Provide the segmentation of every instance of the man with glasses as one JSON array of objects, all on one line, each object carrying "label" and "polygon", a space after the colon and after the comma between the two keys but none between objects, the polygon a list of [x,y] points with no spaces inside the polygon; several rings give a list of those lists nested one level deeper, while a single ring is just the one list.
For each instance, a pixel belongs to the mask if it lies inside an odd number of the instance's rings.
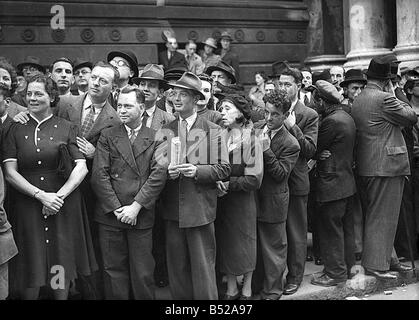
[{"label": "man with glasses", "polygon": [[167,50],[164,51],[159,54],[159,64],[163,65],[163,68],[166,70],[170,68],[181,67],[187,67],[187,63],[185,59],[184,55],[179,52],[177,52],[178,45],[177,40],[173,37],[168,37],[166,42],[166,46]]},{"label": "man with glasses", "polygon": [[78,58],[74,61],[74,66],[75,88],[70,92],[74,95],[82,95],[88,91],[88,83],[92,69],[93,66],[91,62]]},{"label": "man with glasses", "polygon": [[115,88],[112,91],[111,95],[109,97],[109,101],[116,111],[118,98],[121,91],[129,84],[131,79],[138,76],[138,64],[136,56],[132,51],[126,50],[124,51],[113,51],[109,53],[107,57],[107,61],[118,70],[119,74],[119,79],[116,84]]}]

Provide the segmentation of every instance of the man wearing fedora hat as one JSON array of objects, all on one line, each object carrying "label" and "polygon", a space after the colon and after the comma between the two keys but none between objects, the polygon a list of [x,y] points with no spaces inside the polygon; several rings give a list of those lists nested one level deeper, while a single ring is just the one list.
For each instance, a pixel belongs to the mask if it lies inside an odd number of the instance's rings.
[{"label": "man wearing fedora hat", "polygon": [[159,64],[163,65],[163,67],[165,70],[170,68],[182,66],[183,67],[187,67],[187,63],[185,59],[184,55],[177,51],[178,45],[176,38],[172,36],[168,36],[166,42],[166,50],[162,52],[160,52],[159,57]]},{"label": "man wearing fedora hat", "polygon": [[111,51],[107,57],[107,61],[118,70],[119,74],[119,80],[117,81],[117,85],[112,91],[109,97],[110,103],[115,110],[117,106],[118,97],[122,89],[126,87],[130,82],[131,78],[138,77],[138,64],[136,56],[132,51],[128,50],[122,50],[120,51]]},{"label": "man wearing fedora hat", "polygon": [[174,121],[174,116],[156,107],[156,103],[162,90],[166,84],[164,77],[164,72],[161,66],[154,64],[147,64],[139,77],[133,79],[133,81],[145,95],[145,110],[142,116],[142,123],[147,127],[156,130],[161,129],[164,125]]},{"label": "man wearing fedora hat", "polygon": [[74,95],[82,95],[87,92],[88,88],[88,82],[93,67],[92,63],[86,60],[79,58],[77,58],[74,62],[74,67],[73,71],[75,79],[75,86],[71,92]]},{"label": "man wearing fedora hat", "polygon": [[[314,180],[316,195],[316,200],[318,204],[316,229],[319,240],[321,254],[324,264],[323,274],[313,278],[312,283],[321,286],[333,286],[346,281],[355,262],[354,246],[353,213],[351,209],[351,197],[357,192],[352,168],[356,129],[354,121],[349,114],[345,112],[341,103],[342,97],[333,84],[323,80],[317,80],[316,85],[322,103],[318,110],[324,116],[319,128],[317,147],[317,176]],[[332,156],[324,159],[318,156],[325,150],[329,150]]]},{"label": "man wearing fedora hat", "polygon": [[221,86],[228,86],[236,83],[236,77],[234,68],[229,65],[224,61],[220,60],[216,65],[207,67],[205,73],[211,77],[213,81],[213,94],[219,93],[222,91]]},{"label": "man wearing fedora hat", "polygon": [[215,268],[216,244],[214,226],[217,198],[216,182],[226,179],[231,172],[226,145],[221,136],[221,128],[197,115],[197,101],[205,98],[201,91],[202,87],[200,78],[189,72],[185,72],[181,78],[172,85],[174,92],[173,100],[175,109],[179,116],[176,120],[165,126],[162,131],[162,139],[167,139],[169,147],[176,144],[171,140],[177,137],[179,144],[179,152],[172,151],[167,153],[179,155],[176,159],[170,158],[170,164],[168,168],[168,180],[161,196],[163,217],[166,221],[167,260],[170,288],[173,298],[177,300],[191,299],[208,300],[218,299]]},{"label": "man wearing fedora hat", "polygon": [[361,92],[365,86],[367,82],[367,80],[362,70],[356,69],[351,69],[346,72],[344,81],[340,82],[340,87],[344,90],[343,94],[346,99],[342,101],[342,104],[346,104],[352,106],[354,100]]},{"label": "man wearing fedora hat", "polygon": [[390,64],[379,58],[373,58],[370,63],[366,73],[368,82],[365,88],[355,100],[352,109],[352,113],[357,129],[357,142],[355,151],[356,159],[356,169],[361,181],[362,191],[366,197],[366,213],[362,261],[362,265],[368,273],[380,278],[395,280],[396,276],[388,271],[403,271],[401,266],[396,259],[392,259],[393,247],[398,221],[404,185],[405,176],[410,174],[409,162],[406,144],[402,134],[401,127],[414,125],[417,121],[417,116],[410,106],[396,98],[391,80]]},{"label": "man wearing fedora hat", "polygon": [[217,48],[217,43],[215,39],[211,37],[210,37],[205,40],[204,45],[204,49],[201,55],[204,66],[205,69],[211,66],[215,66],[221,59],[220,55],[218,55],[214,53]]},{"label": "man wearing fedora hat", "polygon": [[[174,114],[174,108],[172,100],[173,89],[168,85],[166,85],[163,97],[156,102],[157,107],[169,113],[170,114]],[[188,71],[186,67],[174,67],[176,68],[171,68],[167,70],[165,70],[164,75],[164,79],[167,83],[168,84],[172,84],[179,80],[184,73]]]},{"label": "man wearing fedora hat", "polygon": [[238,83],[239,81],[239,67],[240,61],[239,56],[236,51],[235,52],[231,46],[231,41],[232,43],[233,39],[230,34],[226,31],[222,32],[221,36],[220,41],[222,47],[220,55],[222,60],[234,68],[237,81]]},{"label": "man wearing fedora hat", "polygon": [[17,70],[22,72],[24,77],[28,79],[37,71],[43,73],[44,75],[46,71],[45,69],[41,64],[39,58],[34,56],[27,56],[23,62],[17,65]]}]

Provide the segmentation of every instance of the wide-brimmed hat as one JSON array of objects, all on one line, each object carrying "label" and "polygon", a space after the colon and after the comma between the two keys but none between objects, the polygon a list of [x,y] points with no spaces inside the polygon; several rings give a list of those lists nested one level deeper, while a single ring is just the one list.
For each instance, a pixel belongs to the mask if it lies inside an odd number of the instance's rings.
[{"label": "wide-brimmed hat", "polygon": [[363,83],[364,85],[368,82],[367,81],[362,70],[358,69],[349,69],[345,74],[345,80],[340,83],[340,87],[346,87],[351,83],[356,82]]},{"label": "wide-brimmed hat", "polygon": [[382,80],[386,80],[391,79],[390,67],[390,63],[385,62],[380,59],[382,58],[373,58],[370,63],[367,71],[366,74],[369,77]]},{"label": "wide-brimmed hat", "polygon": [[164,71],[162,66],[155,64],[147,64],[144,68],[141,73],[138,77],[131,79],[134,83],[138,82],[142,80],[156,80],[160,82],[158,83],[167,83],[164,79]]},{"label": "wide-brimmed hat", "polygon": [[194,74],[190,72],[185,72],[179,80],[178,80],[174,83],[169,85],[170,87],[186,89],[191,90],[198,94],[199,95],[201,100],[205,100],[205,97],[201,91],[202,89],[202,83],[200,79]]},{"label": "wide-brimmed hat", "polygon": [[75,71],[82,68],[87,67],[91,69],[93,69],[93,64],[90,62],[81,58],[76,58],[73,63],[74,67],[73,69],[73,73],[77,72]]},{"label": "wide-brimmed hat", "polygon": [[334,85],[327,81],[323,80],[317,80],[315,84],[317,89],[319,93],[320,98],[325,101],[332,104],[336,104],[340,103],[343,99],[343,96],[339,93]]},{"label": "wide-brimmed hat", "polygon": [[227,40],[233,41],[233,39],[229,32],[225,31],[221,33],[220,39],[229,39]]},{"label": "wide-brimmed hat", "polygon": [[291,67],[288,63],[288,61],[275,61],[272,65],[272,76],[270,77],[275,78],[280,77],[281,74],[286,70],[290,69]]},{"label": "wide-brimmed hat", "polygon": [[204,72],[210,76],[213,71],[218,70],[225,72],[227,75],[231,80],[232,84],[236,83],[236,79],[235,72],[234,68],[222,60],[221,60],[214,66],[209,66]]},{"label": "wide-brimmed hat", "polygon": [[132,51],[126,50],[124,51],[113,51],[109,53],[107,57],[107,61],[109,62],[115,57],[120,57],[126,59],[130,66],[130,68],[134,73],[133,77],[138,77],[138,64],[137,59],[135,55]]},{"label": "wide-brimmed hat", "polygon": [[315,83],[319,80],[322,80],[327,81],[331,83],[332,82],[331,78],[330,69],[326,69],[321,72],[316,72],[312,74],[312,79],[313,83]]},{"label": "wide-brimmed hat", "polygon": [[17,67],[18,71],[22,71],[23,67],[27,65],[28,65],[32,66],[36,68],[40,71],[44,73],[46,72],[46,71],[45,67],[40,64],[40,60],[38,57],[34,56],[27,56],[23,62],[17,65]]},{"label": "wide-brimmed hat", "polygon": [[186,67],[180,66],[176,67],[173,67],[166,70],[165,69],[164,76],[164,80],[168,81],[175,80],[177,80],[176,81],[180,79],[184,73],[188,71]]},{"label": "wide-brimmed hat", "polygon": [[215,39],[210,37],[211,38],[207,38],[204,43],[204,44],[214,48],[215,49],[217,49],[217,43]]},{"label": "wide-brimmed hat", "polygon": [[390,53],[390,54],[385,55],[381,57],[381,59],[384,63],[397,64],[401,63],[402,62],[398,60],[396,55],[394,53]]}]

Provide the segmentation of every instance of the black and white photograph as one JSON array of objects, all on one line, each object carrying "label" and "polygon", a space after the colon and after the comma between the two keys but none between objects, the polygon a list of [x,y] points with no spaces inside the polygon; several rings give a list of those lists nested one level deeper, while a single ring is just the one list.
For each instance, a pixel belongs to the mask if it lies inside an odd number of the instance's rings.
[{"label": "black and white photograph", "polygon": [[419,0],[149,0],[1,0],[0,13],[0,306],[29,300],[106,301],[112,300],[139,301],[158,319],[232,317],[254,319],[265,307],[274,312],[290,301],[322,301],[375,300],[419,300],[419,180]]}]

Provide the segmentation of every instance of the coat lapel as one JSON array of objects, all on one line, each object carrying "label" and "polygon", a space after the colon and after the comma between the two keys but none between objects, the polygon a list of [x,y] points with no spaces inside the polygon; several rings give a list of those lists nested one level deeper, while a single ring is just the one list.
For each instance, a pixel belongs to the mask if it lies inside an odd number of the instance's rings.
[{"label": "coat lapel", "polygon": [[86,139],[88,140],[95,136],[96,135],[103,129],[109,126],[112,121],[114,117],[114,115],[112,107],[109,103],[108,101],[107,101],[101,112],[99,114],[92,128],[88,134],[87,133]]},{"label": "coat lapel", "polygon": [[137,166],[135,160],[131,145],[129,140],[128,135],[123,124],[121,124],[117,133],[115,136],[111,137],[112,141],[126,163],[139,175],[139,171]]},{"label": "coat lapel", "polygon": [[[187,157],[196,150],[202,141],[207,138],[208,134],[205,130],[202,118],[198,116],[195,122],[192,126],[188,134],[188,141]],[[195,142],[196,138],[192,141],[189,140],[191,137],[191,133],[194,129],[194,134],[199,133],[197,142],[196,140]],[[196,130],[196,129],[200,129],[201,130]],[[210,143],[208,140],[208,144]]]},{"label": "coat lapel", "polygon": [[144,151],[148,149],[153,142],[153,137],[152,133],[153,133],[152,129],[142,126],[134,142],[133,152],[134,154],[135,159],[137,159]]}]

